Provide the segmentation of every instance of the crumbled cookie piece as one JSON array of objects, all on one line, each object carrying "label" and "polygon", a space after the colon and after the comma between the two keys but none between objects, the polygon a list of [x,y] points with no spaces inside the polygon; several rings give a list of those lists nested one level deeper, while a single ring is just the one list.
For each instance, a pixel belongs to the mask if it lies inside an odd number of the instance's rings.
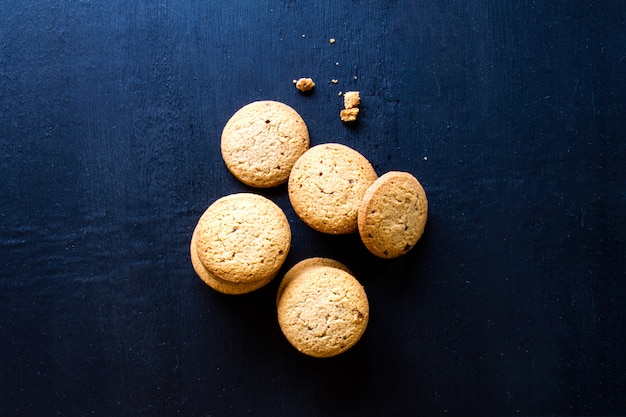
[{"label": "crumbled cookie piece", "polygon": [[329,44],[334,44],[336,42],[335,38],[330,38],[329,42],[331,43]]},{"label": "crumbled cookie piece", "polygon": [[337,84],[338,82],[338,80],[337,79],[333,79],[330,81],[334,84]]},{"label": "crumbled cookie piece", "polygon": [[315,87],[315,84],[312,78],[299,78],[295,83],[296,88],[302,92],[310,91],[311,89]]},{"label": "crumbled cookie piece", "polygon": [[359,106],[360,102],[360,95],[358,91],[349,91],[344,93],[344,105],[345,109],[351,109]]},{"label": "crumbled cookie piece", "polygon": [[359,113],[359,109],[357,108],[350,108],[352,109],[347,109],[341,110],[340,115],[341,120],[345,122],[352,122],[356,121]]},{"label": "crumbled cookie piece", "polygon": [[359,91],[348,91],[343,93],[344,101],[344,110],[341,110],[340,115],[341,120],[345,122],[352,122],[356,121],[359,113],[360,97]]}]

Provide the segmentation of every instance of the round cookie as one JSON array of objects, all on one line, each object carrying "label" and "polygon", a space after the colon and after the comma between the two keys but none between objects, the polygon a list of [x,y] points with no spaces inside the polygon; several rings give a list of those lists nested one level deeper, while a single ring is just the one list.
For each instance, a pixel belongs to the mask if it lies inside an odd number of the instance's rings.
[{"label": "round cookie", "polygon": [[250,283],[235,283],[223,280],[219,278],[212,273],[203,265],[198,256],[196,242],[197,244],[197,234],[195,229],[191,239],[190,250],[190,254],[192,265],[197,275],[209,286],[215,290],[224,294],[237,295],[248,293],[262,287],[271,281],[271,278],[264,280],[255,281]]},{"label": "round cookie", "polygon": [[338,268],[326,266],[313,266],[305,269],[285,287],[277,307],[279,325],[287,340],[300,352],[313,357],[331,357],[346,351],[357,343],[366,329],[369,318],[369,304],[365,291],[358,281],[351,274]]},{"label": "round cookie", "polygon": [[428,214],[428,204],[425,192],[418,180],[411,173],[391,171],[381,176],[368,188],[362,201],[358,214],[358,228],[361,239],[368,250],[375,255],[382,258],[394,258],[406,253],[414,246],[423,234]]},{"label": "round cookie", "polygon": [[297,160],[309,147],[309,134],[306,124],[297,112],[292,108],[281,102],[265,100],[253,102],[241,108],[229,119],[224,128],[221,137],[221,151],[223,159],[228,169],[234,176],[247,185],[264,188],[276,186],[286,182],[293,166]]},{"label": "round cookie", "polygon": [[235,283],[249,283],[271,279],[276,275],[285,260],[291,244],[291,233],[289,223],[282,209],[265,197],[250,193],[237,193],[220,198],[210,205],[200,218],[196,227],[196,252],[201,263],[210,272],[222,280]]},{"label": "round cookie", "polygon": [[351,274],[351,271],[343,264],[333,259],[320,257],[314,257],[302,260],[290,268],[286,273],[280,283],[277,293],[276,302],[278,302],[285,288],[294,278],[298,277],[301,272],[310,267],[321,266],[328,266],[337,268],[345,271]]},{"label": "round cookie", "polygon": [[357,214],[361,200],[367,189],[377,177],[375,170],[366,158],[354,149],[337,143],[328,143],[312,147],[303,154],[295,164],[289,177],[288,188],[289,199],[297,215],[308,225],[318,231],[331,234],[344,234],[356,232],[357,228]]}]

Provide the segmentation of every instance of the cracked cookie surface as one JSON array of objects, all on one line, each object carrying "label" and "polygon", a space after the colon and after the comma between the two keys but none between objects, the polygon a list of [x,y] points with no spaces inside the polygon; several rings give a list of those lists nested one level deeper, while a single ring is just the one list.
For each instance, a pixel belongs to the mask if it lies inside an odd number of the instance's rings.
[{"label": "cracked cookie surface", "polygon": [[428,204],[426,194],[422,186],[414,176],[406,172],[391,171],[380,176],[367,190],[360,206],[358,216],[358,228],[361,239],[368,250],[375,255],[382,258],[394,258],[406,253],[416,244],[423,234],[428,214]]},{"label": "cracked cookie surface", "polygon": [[344,270],[330,266],[319,266],[306,268],[288,283],[278,301],[278,319],[281,330],[289,342],[300,352],[313,357],[328,357],[335,356],[350,349],[359,341],[366,329],[369,318],[369,305],[365,291],[356,278]]},{"label": "cracked cookie surface", "polygon": [[287,181],[291,170],[296,161],[309,147],[309,135],[307,126],[299,114],[292,108],[284,103],[268,100],[251,102],[238,110],[227,122],[222,132],[221,139],[221,149],[222,157],[228,169],[234,176],[247,185],[262,188],[274,187]]},{"label": "cracked cookie surface", "polygon": [[270,280],[277,274],[285,259],[290,248],[291,234],[289,223],[282,209],[266,197],[251,193],[237,193],[220,198],[210,205],[200,218],[196,227],[196,251],[200,262],[207,270],[221,280],[239,284]]},{"label": "cracked cookie surface", "polygon": [[327,143],[312,147],[303,154],[295,164],[289,177],[288,188],[288,195],[295,212],[307,225],[321,232],[332,234],[344,234],[357,232],[357,215],[359,206],[364,193],[377,177],[375,170],[366,158],[355,150],[345,145],[334,143]]}]

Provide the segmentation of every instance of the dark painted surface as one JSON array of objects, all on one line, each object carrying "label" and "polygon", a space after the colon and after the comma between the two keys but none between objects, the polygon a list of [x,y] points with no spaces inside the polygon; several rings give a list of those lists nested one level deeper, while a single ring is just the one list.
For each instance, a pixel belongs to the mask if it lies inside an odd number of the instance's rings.
[{"label": "dark painted surface", "polygon": [[[160,415],[220,416],[225,415],[345,416],[412,415],[626,415],[625,220],[626,7],[624,2],[532,1],[195,1],[3,1],[0,13],[0,416]],[[286,267],[307,256],[330,256],[349,264],[365,286],[371,301],[371,322],[365,337],[350,353],[326,361],[300,356],[282,337],[273,311],[277,282],[248,296],[227,297],[211,291],[195,277],[188,258],[188,241],[199,214],[217,197],[246,189],[228,174],[219,155],[219,135],[226,120],[240,106],[257,99],[277,99],[292,105],[308,123],[313,144],[338,140],[366,154],[380,174],[390,169],[410,171],[422,181],[429,196],[431,214],[424,239],[408,256],[391,261],[376,260],[365,251],[356,237],[323,236],[308,229],[293,215],[284,188],[262,192],[282,206],[292,221],[293,245]],[[361,90],[363,111],[358,125],[350,129],[339,121],[339,91]],[[310,75],[319,83],[311,96],[298,95],[290,80]]]}]

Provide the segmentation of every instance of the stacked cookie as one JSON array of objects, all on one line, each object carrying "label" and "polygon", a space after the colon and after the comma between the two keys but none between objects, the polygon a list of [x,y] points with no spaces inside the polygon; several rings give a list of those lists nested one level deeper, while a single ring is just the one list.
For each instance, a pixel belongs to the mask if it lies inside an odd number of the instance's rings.
[{"label": "stacked cookie", "polygon": [[312,357],[331,357],[346,351],[357,343],[365,331],[369,318],[369,306],[366,294],[364,289],[346,266],[337,261],[326,258],[308,258],[294,265],[285,275],[279,287],[276,301],[279,325],[287,340],[299,351]]},{"label": "stacked cookie", "polygon": [[[266,188],[288,183],[288,196],[295,213],[306,224],[319,232],[337,235],[358,232],[365,247],[377,257],[392,258],[405,254],[415,245],[423,233],[427,216],[427,202],[425,192],[415,177],[405,172],[389,172],[379,177],[368,160],[356,150],[338,143],[328,143],[311,147],[307,126],[295,110],[283,103],[267,100],[250,103],[239,110],[226,122],[221,139],[221,151],[226,167],[238,179],[249,186]],[[282,209],[266,197],[253,193],[238,193],[222,197],[209,206],[199,219],[191,238],[190,251],[192,264],[198,276],[213,289],[226,294],[244,294],[255,290],[269,283],[281,269],[291,245],[291,232],[289,223]],[[299,351],[314,357],[329,357],[343,352],[354,346],[364,333],[369,317],[369,307],[365,290],[347,267],[335,260],[324,258],[309,258],[298,263],[285,274],[278,289],[276,304],[280,327],[287,340]]]},{"label": "stacked cookie", "polygon": [[208,285],[218,291],[227,294],[243,294],[257,289],[269,283],[277,274],[287,256],[291,243],[291,230],[287,219],[281,208],[265,197],[251,193],[238,193],[222,197],[209,206],[200,218],[192,234],[190,250],[192,264],[199,277]]}]

